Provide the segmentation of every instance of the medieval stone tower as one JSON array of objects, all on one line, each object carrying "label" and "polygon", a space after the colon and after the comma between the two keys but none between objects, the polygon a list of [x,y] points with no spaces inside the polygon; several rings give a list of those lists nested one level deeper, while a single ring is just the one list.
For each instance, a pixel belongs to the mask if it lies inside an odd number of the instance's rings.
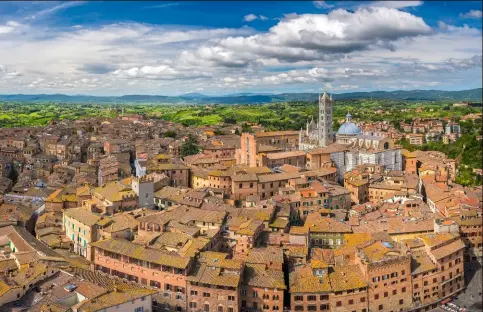
[{"label": "medieval stone tower", "polygon": [[332,96],[330,96],[324,91],[323,95],[319,95],[319,109],[318,128],[318,132],[319,146],[324,147],[328,145],[333,142],[332,117],[332,106],[333,102],[332,100]]}]

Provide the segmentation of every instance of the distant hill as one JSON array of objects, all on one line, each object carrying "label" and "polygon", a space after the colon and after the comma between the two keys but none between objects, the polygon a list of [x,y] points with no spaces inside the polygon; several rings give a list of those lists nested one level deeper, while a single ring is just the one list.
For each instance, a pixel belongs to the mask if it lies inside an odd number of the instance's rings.
[{"label": "distant hill", "polygon": [[[85,103],[152,103],[181,104],[256,104],[286,101],[315,101],[319,98],[317,93],[294,93],[272,94],[241,93],[222,96],[210,96],[199,93],[188,93],[178,96],[148,95],[126,95],[118,97],[108,96],[71,95],[59,94],[44,94],[28,95],[22,94],[0,95],[0,101],[37,102]],[[371,99],[430,100],[481,101],[482,97],[482,88],[457,91],[445,91],[437,90],[385,91],[357,92],[334,94],[335,99]]]},{"label": "distant hill", "polygon": [[209,96],[199,93],[194,92],[192,93],[187,93],[179,96],[179,97],[184,98],[204,98],[209,97]]}]

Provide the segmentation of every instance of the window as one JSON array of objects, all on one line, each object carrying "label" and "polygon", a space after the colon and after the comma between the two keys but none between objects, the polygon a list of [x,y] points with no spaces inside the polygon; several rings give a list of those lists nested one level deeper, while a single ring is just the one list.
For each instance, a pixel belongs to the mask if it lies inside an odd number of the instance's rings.
[{"label": "window", "polygon": [[223,306],[218,306],[217,312],[218,311],[219,312],[223,312]]},{"label": "window", "polygon": [[375,294],[374,297],[375,300],[378,300],[379,298],[379,294]]},{"label": "window", "polygon": [[303,296],[294,296],[294,301],[303,301]]},{"label": "window", "polygon": [[190,302],[189,305],[190,308],[196,308],[197,307],[197,303],[195,302]]},{"label": "window", "polygon": [[379,310],[383,310],[383,305],[379,305]]},{"label": "window", "polygon": [[404,304],[404,300],[402,299],[399,300],[399,305],[403,305]]},{"label": "window", "polygon": [[360,302],[365,302],[366,300],[366,298],[365,297],[361,297],[360,300]]},{"label": "window", "polygon": [[342,302],[341,301],[337,301],[336,304],[337,307],[341,307],[342,306]]},{"label": "window", "polygon": [[388,297],[388,292],[384,292],[384,297]]},{"label": "window", "polygon": [[392,295],[396,295],[397,294],[397,290],[393,290],[392,293]]},{"label": "window", "polygon": [[235,296],[230,296],[229,294],[228,299],[230,301],[235,301]]},{"label": "window", "polygon": [[320,295],[320,300],[329,300],[329,296],[327,295]]},{"label": "window", "polygon": [[405,270],[402,270],[401,273],[401,275],[405,275]]},{"label": "window", "polygon": [[407,292],[406,291],[406,287],[403,287],[402,290],[403,293]]},{"label": "window", "polygon": [[191,290],[190,294],[194,296],[198,295],[198,292],[194,290]]},{"label": "window", "polygon": [[307,300],[310,301],[316,301],[316,296],[314,295],[309,295],[308,297],[307,295]]},{"label": "window", "polygon": [[313,305],[310,305],[306,308],[309,308],[306,310],[311,311],[317,311],[317,306]]},{"label": "window", "polygon": [[204,312],[210,312],[210,309],[209,311],[210,307],[209,304],[204,304],[203,309]]},{"label": "window", "polygon": [[139,308],[135,308],[134,312],[143,312],[144,311],[144,307],[137,307]]},{"label": "window", "polygon": [[233,307],[228,307],[228,312],[234,312],[234,311]]},{"label": "window", "polygon": [[304,311],[304,306],[296,306],[294,307],[295,311]]},{"label": "window", "polygon": [[354,304],[354,300],[350,299],[348,302],[349,306],[350,305]]},{"label": "window", "polygon": [[419,285],[418,287],[418,284],[414,284],[414,289],[418,289]]},{"label": "window", "polygon": [[205,293],[204,291],[203,296],[204,297],[210,297],[210,293]]},{"label": "window", "polygon": [[253,297],[256,298],[258,297],[258,295],[257,291],[253,291]]},{"label": "window", "polygon": [[329,305],[327,304],[323,304],[321,305],[320,306],[320,310],[323,311],[329,310]]}]

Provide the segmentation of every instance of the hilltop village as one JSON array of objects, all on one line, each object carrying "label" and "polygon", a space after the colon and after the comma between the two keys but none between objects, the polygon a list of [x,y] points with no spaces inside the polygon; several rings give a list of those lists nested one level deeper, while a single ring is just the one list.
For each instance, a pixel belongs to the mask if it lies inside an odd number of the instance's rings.
[{"label": "hilltop village", "polygon": [[[356,123],[349,112],[339,129],[333,130],[332,112],[334,100],[325,92],[319,99],[318,118],[309,120],[304,130],[268,132],[254,123],[248,133],[238,124],[224,124],[217,127],[187,127],[163,120],[146,119],[141,115],[122,115],[115,118],[87,118],[74,121],[56,121],[45,127],[0,128],[0,306],[11,309],[23,307],[30,311],[76,312],[113,311],[247,312],[252,311],[428,311],[466,291],[465,274],[467,265],[482,262],[482,187],[465,187],[455,183],[459,162],[437,151],[407,151],[394,142],[404,135],[386,123]],[[411,124],[400,124],[413,145],[434,140],[455,141],[461,133],[458,124],[417,119]]]}]

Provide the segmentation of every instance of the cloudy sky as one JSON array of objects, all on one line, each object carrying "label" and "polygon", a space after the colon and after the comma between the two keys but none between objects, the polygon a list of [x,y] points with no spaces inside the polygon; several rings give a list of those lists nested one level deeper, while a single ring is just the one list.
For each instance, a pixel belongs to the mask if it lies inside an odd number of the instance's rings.
[{"label": "cloudy sky", "polygon": [[235,2],[33,2],[0,2],[0,94],[26,93],[51,93],[108,95],[141,94],[175,95],[193,92],[216,95],[244,92],[317,92],[324,88],[336,93],[356,91],[412,89],[458,90],[482,87],[482,12],[481,1],[463,2],[379,1]]}]

